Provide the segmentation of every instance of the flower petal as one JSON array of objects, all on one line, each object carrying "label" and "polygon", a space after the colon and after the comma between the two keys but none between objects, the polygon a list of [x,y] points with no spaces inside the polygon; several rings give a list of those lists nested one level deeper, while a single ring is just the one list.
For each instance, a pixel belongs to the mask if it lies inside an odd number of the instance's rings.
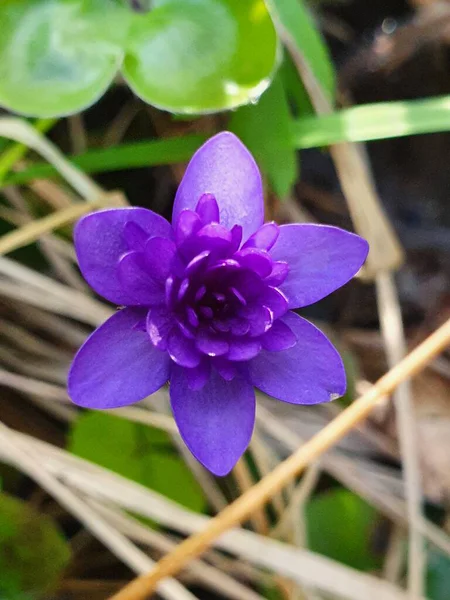
[{"label": "flower petal", "polygon": [[344,368],[341,358],[335,348],[320,330],[294,313],[290,312],[279,319],[287,325],[299,341],[291,348],[277,352],[261,351],[259,355],[248,363],[248,375],[251,383],[264,392],[280,400],[295,404],[313,404],[330,401],[344,394],[346,387],[346,380]]},{"label": "flower petal", "polygon": [[267,286],[259,298],[260,302],[269,309],[270,309],[273,314],[273,317],[276,319],[280,317],[285,314],[288,309],[288,301],[283,293],[277,288]]},{"label": "flower petal", "polygon": [[233,225],[238,224],[243,227],[243,236],[245,240],[262,225],[264,217],[263,192],[261,177],[257,165],[249,152],[236,136],[229,132],[222,132],[210,139],[195,153],[188,166],[183,179],[178,189],[173,210],[173,223],[176,223],[180,212],[184,209],[194,210],[202,194],[209,193],[214,195],[218,203],[220,211],[220,223],[230,229]]},{"label": "flower petal", "polygon": [[238,252],[234,255],[234,259],[238,260],[242,267],[250,270],[254,272],[264,279],[271,274],[273,267],[273,262],[267,252],[256,248],[247,248]]},{"label": "flower petal", "polygon": [[279,237],[271,251],[272,258],[277,261],[286,261],[289,266],[289,273],[280,288],[288,298],[290,308],[296,308],[309,305],[320,300],[348,282],[357,272],[363,264],[367,256],[369,248],[367,241],[357,235],[335,227],[310,224],[281,225]]},{"label": "flower petal", "polygon": [[127,295],[127,304],[133,306],[146,306],[159,305],[164,302],[165,294],[164,283],[153,278],[150,274],[150,269],[146,266],[144,255],[141,253],[132,251],[124,254],[118,263],[117,267],[118,279],[122,286],[123,293]]},{"label": "flower petal", "polygon": [[227,353],[229,349],[229,344],[223,339],[218,335],[210,331],[206,328],[202,328],[199,332],[196,339],[196,347],[203,353],[211,357],[219,356],[223,355]]},{"label": "flower petal", "polygon": [[168,339],[168,351],[170,356],[174,362],[184,367],[192,368],[198,366],[202,358],[201,354],[197,349],[192,339],[187,338],[177,327],[174,327],[170,333]]},{"label": "flower petal", "polygon": [[173,315],[163,306],[161,307],[155,307],[151,308],[147,315],[145,329],[147,332],[153,345],[161,350],[167,350],[167,343],[169,334],[173,326]]},{"label": "flower petal", "polygon": [[253,431],[255,416],[255,396],[252,386],[239,377],[227,382],[213,369],[208,381],[200,391],[190,390],[185,369],[174,366],[171,374],[170,394],[173,413],[183,439],[194,456],[208,469],[218,476],[223,476],[230,472],[247,447]]},{"label": "flower petal", "polygon": [[243,248],[256,248],[266,250],[270,250],[275,243],[279,235],[279,227],[276,223],[272,222],[268,222],[263,225],[245,242]]},{"label": "flower petal", "polygon": [[195,211],[199,216],[201,220],[204,225],[208,224],[212,222],[219,222],[220,218],[219,208],[216,200],[213,194],[206,194],[202,195],[199,200],[197,205]]},{"label": "flower petal", "polygon": [[270,351],[280,351],[288,349],[294,346],[297,342],[297,338],[290,328],[280,319],[279,319],[274,322],[272,326],[260,339],[263,348]]},{"label": "flower petal", "polygon": [[167,354],[155,349],[146,333],[134,327],[145,318],[145,309],[127,308],[116,313],[90,335],[76,355],[70,370],[68,380],[68,392],[74,403],[83,407],[97,409],[109,409],[127,405],[138,401],[158,390],[168,380],[171,361]]},{"label": "flower petal", "polygon": [[147,241],[145,248],[145,257],[149,272],[155,280],[165,282],[169,276],[176,251],[176,247],[173,241],[166,238],[158,237],[154,237]]},{"label": "flower petal", "polygon": [[94,212],[82,218],[77,224],[74,230],[74,241],[80,269],[85,279],[96,292],[108,300],[118,305],[128,305],[130,299],[128,293],[124,290],[117,273],[117,264],[121,256],[131,249],[129,245],[130,231],[124,232],[125,227],[129,222],[134,223],[147,234],[147,237],[159,236],[172,238],[172,229],[169,223],[161,216],[149,210],[137,207],[111,209]]},{"label": "flower petal", "polygon": [[261,342],[256,339],[238,338],[231,341],[229,345],[230,349],[226,357],[228,360],[233,361],[241,362],[242,361],[247,361],[255,357],[260,352],[261,348]]}]

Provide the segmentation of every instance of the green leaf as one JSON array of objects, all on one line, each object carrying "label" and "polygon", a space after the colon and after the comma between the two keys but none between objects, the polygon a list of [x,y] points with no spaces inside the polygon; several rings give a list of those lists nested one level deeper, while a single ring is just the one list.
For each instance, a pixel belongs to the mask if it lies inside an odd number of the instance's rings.
[{"label": "green leaf", "polygon": [[285,93],[281,79],[277,76],[270,87],[261,97],[258,104],[242,107],[231,116],[229,127],[247,146],[253,154],[267,176],[276,194],[282,198],[286,196],[295,182],[298,175],[297,156],[291,140],[291,118]]},{"label": "green leaf", "polygon": [[427,584],[427,592],[426,597],[430,600],[448,600],[450,585],[450,558],[447,556],[433,549],[430,549],[428,555],[428,565],[426,582]]},{"label": "green leaf", "polygon": [[344,489],[340,489],[324,493],[310,501],[306,507],[306,515],[308,539],[308,547],[313,551],[324,555],[359,570],[369,570],[377,568],[380,563],[371,550],[371,534],[374,527],[376,516],[376,511],[358,496]]},{"label": "green leaf", "polygon": [[[369,104],[339,111],[332,115],[319,117],[307,117],[291,122],[292,145],[298,149],[321,147],[346,141],[360,142],[444,131],[450,131],[450,96],[442,96],[425,100],[403,101],[373,104]],[[71,158],[73,163],[90,173],[184,162],[190,159],[193,153],[207,138],[203,135],[188,135],[172,138],[151,140],[121,145],[113,148],[91,150],[83,154]],[[26,183],[33,179],[55,176],[56,172],[50,165],[38,163],[22,171],[9,174],[6,178],[5,184],[15,184]]]},{"label": "green leaf", "polygon": [[133,12],[123,3],[112,0],[9,0],[0,4],[0,22],[3,28],[0,43],[0,104],[16,112],[43,117],[61,116],[79,111],[93,103],[107,89],[123,63],[123,75],[135,92],[147,102],[164,109],[182,113],[202,113],[239,106],[258,98],[270,82],[277,65],[278,43],[274,27],[263,0],[154,0],[151,11],[143,14]]},{"label": "green leaf", "polygon": [[137,16],[132,23],[123,74],[131,88],[144,100],[160,108],[181,113],[203,113],[235,107],[257,98],[269,84],[276,65],[277,41],[275,30],[262,0],[156,0],[150,13]]},{"label": "green leaf", "polygon": [[60,116],[78,111],[90,105],[107,89],[121,64],[123,53],[122,47],[124,43],[123,34],[127,32],[127,18],[129,11],[108,0],[10,0],[0,6],[0,21],[2,25],[2,34],[0,38],[0,104],[16,112],[43,117]]},{"label": "green leaf", "polygon": [[311,103],[308,93],[305,88],[303,82],[300,78],[296,68],[290,56],[285,54],[282,64],[279,71],[287,97],[292,107],[294,116],[298,117],[302,117],[315,115],[315,111]]},{"label": "green leaf", "polygon": [[310,68],[330,100],[334,100],[336,80],[334,69],[327,47],[312,17],[303,0],[267,0],[275,21],[283,29],[305,58]]},{"label": "green leaf", "polygon": [[10,600],[48,598],[50,593],[57,585],[63,571],[69,563],[70,557],[70,551],[69,546],[52,519],[37,512],[27,504],[1,492],[0,502],[0,598]]},{"label": "green leaf", "polygon": [[158,492],[194,511],[203,512],[205,508],[205,501],[202,491],[189,469],[178,455],[166,433],[160,430],[100,412],[87,412],[80,416],[72,427],[69,439],[69,450],[78,456],[100,465]]}]

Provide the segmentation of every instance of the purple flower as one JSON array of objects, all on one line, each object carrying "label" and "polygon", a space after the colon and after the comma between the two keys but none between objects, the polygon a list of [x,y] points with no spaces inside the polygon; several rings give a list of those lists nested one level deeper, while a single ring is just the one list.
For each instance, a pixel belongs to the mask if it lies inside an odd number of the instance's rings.
[{"label": "purple flower", "polygon": [[307,224],[279,225],[263,222],[264,210],[261,176],[251,154],[234,135],[225,131],[209,140],[192,158],[176,195],[172,224],[145,208],[119,208],[96,212],[81,219],[75,230],[75,245],[81,271],[93,290],[114,304],[124,306],[89,337],[77,354],[70,370],[68,388],[73,401],[84,408],[109,409],[134,403],[155,392],[169,380],[172,410],[182,437],[194,456],[215,475],[226,475],[246,449],[255,423],[255,387],[280,400],[295,404],[313,404],[333,400],[346,392],[344,366],[335,348],[317,328],[290,310],[314,303],[346,283],[359,270],[368,253],[368,243],[360,237],[334,227]]}]

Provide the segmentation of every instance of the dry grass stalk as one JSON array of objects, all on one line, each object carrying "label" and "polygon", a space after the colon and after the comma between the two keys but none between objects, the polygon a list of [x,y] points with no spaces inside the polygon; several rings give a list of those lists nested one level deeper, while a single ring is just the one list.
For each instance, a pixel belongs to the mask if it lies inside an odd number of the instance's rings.
[{"label": "dry grass stalk", "polygon": [[[41,467],[70,488],[74,489],[85,498],[93,498],[110,506],[120,505],[125,510],[150,518],[165,527],[186,533],[199,531],[212,520],[205,516],[189,511],[160,495],[129,480],[70,454],[65,451],[31,437],[9,431],[10,435],[20,440],[33,455],[39,454]],[[303,585],[351,600],[381,597],[385,600],[405,600],[405,595],[399,588],[370,575],[362,573],[319,555],[275,541],[246,530],[236,529],[214,541],[217,546],[254,564],[289,578]],[[16,456],[9,455],[5,445],[0,445],[0,456],[21,469]],[[249,577],[249,567],[241,560],[233,569],[233,574],[238,566],[245,577]],[[252,568],[251,579],[258,582],[264,579],[263,573],[256,579]],[[222,556],[221,569],[224,561],[230,561]]]},{"label": "dry grass stalk", "polygon": [[0,136],[14,140],[27,146],[37,152],[55,167],[61,175],[85,200],[92,201],[103,195],[104,191],[86,175],[67,160],[61,151],[52,144],[42,135],[24,120],[13,117],[4,117],[0,119]]},{"label": "dry grass stalk", "polygon": [[314,437],[283,462],[272,472],[213,519],[204,530],[184,541],[171,553],[161,560],[151,572],[136,579],[112,598],[116,600],[143,600],[153,591],[160,580],[178,572],[192,559],[197,557],[209,547],[217,537],[246,519],[304,469],[336,443],[359,422],[366,418],[381,397],[391,394],[399,384],[413,376],[421,370],[450,343],[450,319],[445,323],[384,376],[364,395],[357,400]]},{"label": "dry grass stalk", "polygon": [[[331,146],[330,153],[357,232],[369,241],[370,247],[369,255],[361,274],[371,279],[375,278],[379,300],[379,311],[390,368],[403,358],[405,342],[400,308],[396,296],[395,284],[391,273],[400,266],[404,259],[403,251],[395,233],[383,209],[374,184],[364,146],[350,143],[344,143]],[[424,568],[423,545],[418,527],[421,515],[421,492],[414,420],[412,416],[412,402],[408,383],[403,383],[395,395],[396,399],[395,403],[399,426],[399,434],[407,491],[407,503],[410,529],[408,567],[408,586],[410,597],[414,599],[421,596],[424,583]],[[309,94],[312,104],[318,114],[330,114],[333,108],[305,58],[286,28],[278,21],[277,26],[280,36],[289,52]],[[393,334],[386,331],[386,314],[391,323]]]},{"label": "dry grass stalk", "polygon": [[[27,445],[13,435],[6,426],[0,424],[0,439],[6,453],[12,455],[15,464],[64,506],[114,553],[118,557],[133,570],[137,573],[145,572],[154,562],[118,531],[110,525],[92,508],[46,470],[42,468],[40,461],[36,460]],[[196,600],[195,596],[174,580],[169,579],[161,585],[159,591],[166,600]]]},{"label": "dry grass stalk", "polygon": [[66,208],[61,209],[40,219],[34,220],[13,231],[3,235],[0,239],[0,255],[3,255],[34,242],[42,236],[59,228],[75,221],[85,214],[94,210],[104,208],[108,206],[124,206],[123,198],[121,194],[111,194],[107,193],[100,196],[96,199],[89,203],[78,203]]},{"label": "dry grass stalk", "polygon": [[[416,421],[411,396],[410,381],[403,381],[394,392],[394,402],[397,418],[397,427],[401,450],[404,476],[407,493],[407,506],[409,525],[408,580],[408,588],[413,599],[422,595],[424,586],[424,569],[425,565],[424,546],[420,529],[420,523],[422,511],[422,499],[418,450]],[[378,311],[380,316],[381,330],[387,352],[388,364],[391,368],[402,359],[406,351],[406,346],[402,322],[401,309],[392,273],[382,272],[377,275],[376,286],[378,301]]]}]

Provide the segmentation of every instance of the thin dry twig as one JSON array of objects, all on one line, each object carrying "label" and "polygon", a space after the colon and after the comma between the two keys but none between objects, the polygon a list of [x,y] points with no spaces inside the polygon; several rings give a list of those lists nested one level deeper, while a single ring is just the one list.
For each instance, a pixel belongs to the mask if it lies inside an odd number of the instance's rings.
[{"label": "thin dry twig", "polygon": [[[357,600],[381,597],[385,600],[405,600],[405,596],[400,589],[370,575],[362,573],[322,556],[275,541],[243,529],[234,529],[214,541],[217,547],[246,559],[254,564],[277,573],[309,587],[350,600]],[[171,529],[175,528],[184,533],[199,531],[212,520],[204,515],[191,512],[155,492],[49,444],[19,433],[13,434],[25,443],[33,454],[38,452],[42,463],[49,472],[84,496],[99,499],[108,504],[119,505],[126,510],[149,518]],[[254,569],[249,570],[243,562],[234,563],[233,572],[239,567],[239,572],[255,581]],[[0,455],[5,458],[5,447],[0,444]],[[6,454],[6,459],[15,464],[14,459]],[[222,563],[230,560],[222,557]]]},{"label": "thin dry twig", "polygon": [[[397,269],[403,261],[403,251],[394,230],[384,212],[375,187],[365,154],[364,148],[360,145],[347,142],[330,146],[330,151],[356,230],[367,239],[370,245],[370,250],[368,258],[362,272],[367,278],[373,278],[381,270]],[[309,64],[297,46],[290,33],[278,19],[274,9],[273,14],[276,27],[281,39],[289,52],[304,84],[316,112],[321,115],[328,114],[334,111],[331,103],[324,93]]]},{"label": "thin dry twig", "polygon": [[68,183],[85,199],[91,201],[103,195],[104,191],[80,170],[70,163],[61,152],[42,135],[24,120],[13,117],[4,117],[0,119],[0,136],[12,139],[26,145],[36,151],[55,167]]},{"label": "thin dry twig", "polygon": [[[129,538],[140,544],[144,544],[157,549],[165,553],[171,551],[177,544],[161,533],[147,527],[121,510],[103,504],[95,500],[85,499],[88,503],[95,507],[98,512],[120,531]],[[262,600],[261,596],[217,568],[199,560],[190,562],[188,569],[195,576],[197,580],[208,588],[221,593],[225,597],[235,600]]]},{"label": "thin dry twig", "polygon": [[214,518],[204,530],[184,541],[176,549],[161,560],[151,572],[136,579],[112,598],[116,600],[143,600],[153,591],[160,580],[178,572],[193,558],[197,557],[209,547],[217,537],[243,521],[304,469],[309,464],[315,460],[331,447],[353,428],[355,424],[366,418],[382,397],[392,393],[400,383],[415,375],[450,343],[450,319],[445,323],[384,376],[364,395],[357,400],[308,442],[283,462],[273,471]]},{"label": "thin dry twig", "polygon": [[[242,457],[235,466],[232,473],[241,493],[244,493],[251,489],[254,483],[244,457]],[[250,521],[255,531],[266,536],[269,530],[269,526],[267,518],[264,512],[264,508],[254,511],[250,516]]]},{"label": "thin dry twig", "polygon": [[[408,589],[412,600],[423,595],[425,562],[424,547],[420,526],[422,511],[422,501],[416,425],[409,381],[404,381],[395,390],[393,399],[397,417],[397,427],[400,444],[406,491],[406,498],[409,526],[408,579]],[[391,368],[402,359],[406,351],[406,347],[400,306],[392,273],[386,272],[380,272],[376,279],[376,286],[382,335],[386,346],[388,364]]]},{"label": "thin dry twig", "polygon": [[32,243],[37,240],[42,236],[52,231],[75,221],[85,214],[93,210],[103,208],[107,206],[124,206],[123,196],[115,193],[107,193],[98,197],[90,203],[80,203],[71,205],[70,207],[64,208],[42,218],[34,220],[13,231],[3,235],[0,239],[0,256]]}]

